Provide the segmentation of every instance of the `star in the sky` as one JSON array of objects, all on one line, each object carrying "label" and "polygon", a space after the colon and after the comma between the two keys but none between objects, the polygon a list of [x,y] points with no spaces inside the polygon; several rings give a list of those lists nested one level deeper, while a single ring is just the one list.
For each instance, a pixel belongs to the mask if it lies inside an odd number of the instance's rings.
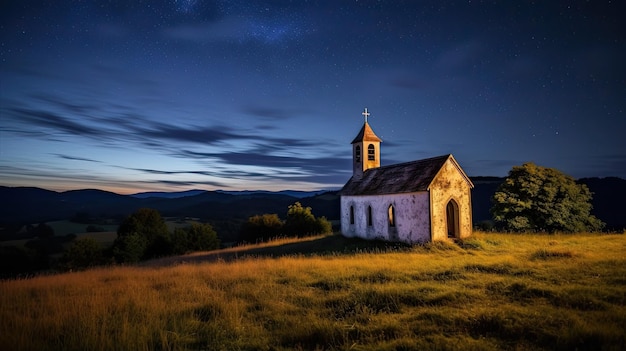
[{"label": "star in the sky", "polygon": [[193,12],[198,2],[197,0],[174,0],[175,5],[178,12],[186,13],[190,13]]}]

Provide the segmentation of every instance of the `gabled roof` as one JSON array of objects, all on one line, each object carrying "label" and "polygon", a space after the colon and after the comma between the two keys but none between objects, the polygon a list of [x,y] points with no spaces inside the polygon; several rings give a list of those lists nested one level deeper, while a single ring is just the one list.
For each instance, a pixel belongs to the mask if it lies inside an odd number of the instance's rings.
[{"label": "gabled roof", "polygon": [[361,179],[351,178],[340,191],[340,195],[377,195],[399,193],[405,193],[425,191],[429,189],[430,185],[445,163],[450,159],[472,188],[473,186],[471,180],[467,177],[451,154],[409,162],[369,169],[364,172]]},{"label": "gabled roof", "polygon": [[367,122],[365,122],[362,128],[358,134],[351,143],[352,144],[363,141],[369,141],[382,142],[382,140],[375,135],[375,134]]}]

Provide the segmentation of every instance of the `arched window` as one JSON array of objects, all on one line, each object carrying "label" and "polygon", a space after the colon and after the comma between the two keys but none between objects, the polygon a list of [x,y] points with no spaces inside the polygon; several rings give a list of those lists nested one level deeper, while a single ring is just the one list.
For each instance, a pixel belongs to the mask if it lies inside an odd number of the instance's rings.
[{"label": "arched window", "polygon": [[372,144],[371,143],[368,147],[368,160],[373,161],[375,160],[375,146]]},{"label": "arched window", "polygon": [[368,226],[372,226],[372,210],[371,206],[368,206],[367,212]]},{"label": "arched window", "polygon": [[357,163],[360,163],[361,161],[361,148],[358,144],[355,148],[355,159]]},{"label": "arched window", "polygon": [[350,206],[350,215],[349,213],[350,219],[350,224],[354,224],[354,207],[352,206]]},{"label": "arched window", "polygon": [[390,227],[395,227],[395,210],[393,205],[390,205],[388,209],[388,222]]}]

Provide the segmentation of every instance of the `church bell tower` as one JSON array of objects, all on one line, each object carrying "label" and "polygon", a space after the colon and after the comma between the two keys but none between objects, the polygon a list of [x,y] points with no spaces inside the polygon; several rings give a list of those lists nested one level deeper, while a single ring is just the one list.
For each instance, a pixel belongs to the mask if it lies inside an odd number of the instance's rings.
[{"label": "church bell tower", "polygon": [[380,167],[380,143],[383,141],[375,135],[368,123],[368,117],[370,114],[366,107],[362,114],[365,120],[363,126],[358,134],[352,142],[353,156],[353,178],[361,179],[365,171],[371,168],[375,168]]}]

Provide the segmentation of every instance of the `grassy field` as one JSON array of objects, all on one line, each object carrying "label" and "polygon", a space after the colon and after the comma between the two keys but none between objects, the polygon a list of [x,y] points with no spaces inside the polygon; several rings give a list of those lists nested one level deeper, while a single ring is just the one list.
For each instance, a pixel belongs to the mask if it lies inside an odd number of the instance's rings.
[{"label": "grassy field", "polygon": [[438,243],[413,247],[345,239],[338,236],[320,237],[304,240],[283,240],[261,246],[250,246],[148,262],[139,267],[118,267],[0,282],[0,350],[419,350],[626,350],[626,235],[521,235],[476,233],[473,238],[460,243]]}]

